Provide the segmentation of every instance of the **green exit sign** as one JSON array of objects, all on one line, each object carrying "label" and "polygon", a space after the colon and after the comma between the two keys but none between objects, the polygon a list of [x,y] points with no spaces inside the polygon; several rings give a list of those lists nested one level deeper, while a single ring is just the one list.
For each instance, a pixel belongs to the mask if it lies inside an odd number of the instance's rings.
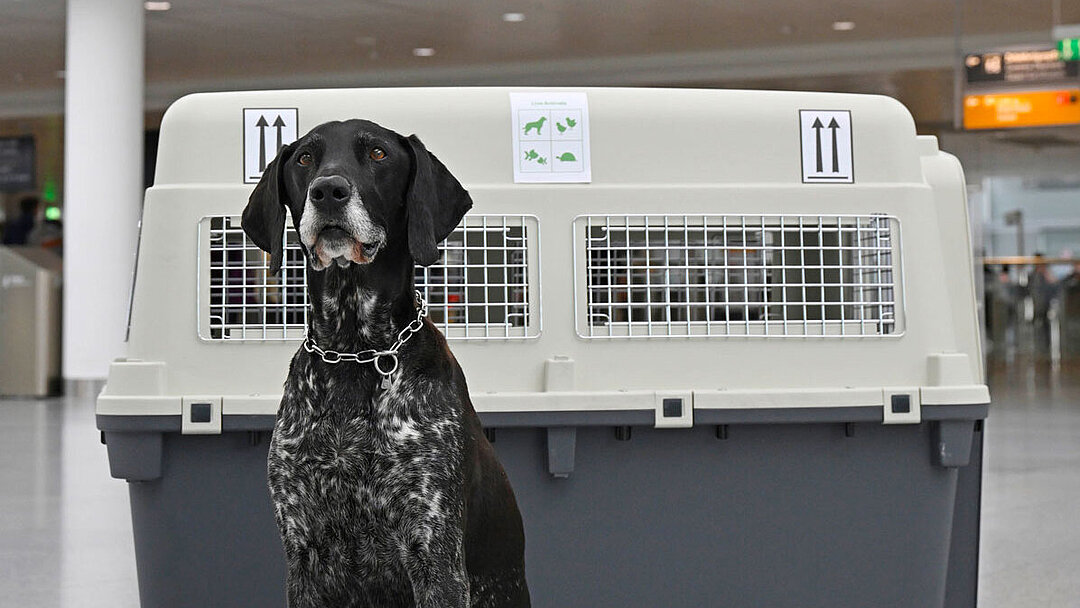
[{"label": "green exit sign", "polygon": [[1057,41],[1057,47],[1063,61],[1073,61],[1080,60],[1080,38],[1068,38]]}]

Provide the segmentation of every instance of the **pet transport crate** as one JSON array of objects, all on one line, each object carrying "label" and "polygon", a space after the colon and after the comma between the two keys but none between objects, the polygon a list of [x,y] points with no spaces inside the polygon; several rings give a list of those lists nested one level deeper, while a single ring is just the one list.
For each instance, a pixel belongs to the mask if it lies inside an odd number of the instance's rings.
[{"label": "pet transport crate", "polygon": [[585,183],[516,183],[511,92],[545,95],[549,91],[447,88],[252,92],[190,95],[173,104],[163,119],[155,183],[145,198],[127,358],[115,362],[96,408],[114,476],[129,481],[142,606],[283,606],[283,560],[265,485],[267,447],[286,371],[305,327],[304,263],[290,231],[282,275],[268,277],[266,257],[241,233],[238,219],[252,188],[244,136],[274,138],[274,129],[255,134],[240,123],[265,114],[302,134],[323,121],[363,116],[405,134],[417,133],[471,192],[476,206],[444,245],[440,263],[417,272],[417,281],[468,378],[473,401],[515,488],[526,526],[528,578],[536,608],[583,606],[974,606],[976,585],[982,434],[989,398],[982,373],[962,170],[930,137],[918,137],[909,113],[891,98],[837,94],[649,89],[587,89],[549,92],[584,94],[588,104],[576,121],[590,131],[582,159],[592,172]]}]

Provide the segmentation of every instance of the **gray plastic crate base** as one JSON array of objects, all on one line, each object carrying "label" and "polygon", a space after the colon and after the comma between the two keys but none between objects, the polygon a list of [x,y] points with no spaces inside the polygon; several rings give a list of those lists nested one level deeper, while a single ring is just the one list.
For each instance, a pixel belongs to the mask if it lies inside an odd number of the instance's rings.
[{"label": "gray plastic crate base", "polygon": [[[551,453],[568,433],[541,427],[495,428],[494,444],[515,488],[526,526],[528,577],[534,608],[619,607],[921,607],[969,608],[975,606],[982,441],[982,421],[962,419],[897,426],[868,423],[767,424],[707,425],[675,430],[634,426],[628,438],[614,426],[581,426],[572,434],[571,454],[557,457],[569,470],[563,479],[551,475]],[[142,608],[284,606],[284,564],[266,487],[267,433],[227,432],[219,436],[184,436],[174,432],[106,432],[114,472],[154,478],[155,453],[160,445],[160,478],[129,484]],[[235,428],[269,428],[266,417],[226,425]],[[965,462],[967,466],[941,467],[943,452]]]},{"label": "gray plastic crate base", "polygon": [[[244,607],[285,608],[285,574],[284,557],[274,518],[266,482],[266,465],[269,433],[253,446],[249,432],[234,432],[212,437],[166,433],[157,436],[162,437],[162,477],[154,480],[129,483],[141,608],[239,608]],[[107,433],[107,442],[114,438]]]}]

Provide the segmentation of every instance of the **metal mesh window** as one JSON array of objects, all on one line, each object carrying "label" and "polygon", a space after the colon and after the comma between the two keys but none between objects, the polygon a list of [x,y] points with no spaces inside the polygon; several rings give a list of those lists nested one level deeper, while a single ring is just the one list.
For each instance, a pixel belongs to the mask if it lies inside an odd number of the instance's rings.
[{"label": "metal mesh window", "polygon": [[283,263],[280,276],[269,275],[269,257],[247,238],[242,229],[239,216],[213,216],[204,219],[202,226],[207,226],[209,233],[209,302],[206,319],[200,319],[200,337],[212,340],[280,340],[301,338],[306,326],[308,306],[306,287],[306,263],[295,232],[291,227],[285,232]]},{"label": "metal mesh window", "polygon": [[716,336],[876,336],[897,334],[901,329],[897,313],[899,224],[895,217],[880,215],[713,215],[607,216],[589,215],[574,221],[575,251],[584,256],[583,306],[578,306],[577,332],[583,337]]},{"label": "metal mesh window", "polygon": [[[534,312],[530,286],[539,279],[539,270],[530,266],[538,256],[530,252],[530,239],[537,239],[538,225],[535,216],[515,215],[470,215],[440,246],[441,260],[429,268],[417,267],[416,285],[428,302],[430,319],[451,339],[522,338],[539,336],[539,314]],[[200,231],[208,232],[202,241],[208,256],[208,279],[199,279],[207,297],[200,299],[199,334],[205,340],[291,340],[303,337],[307,321],[306,263],[290,221],[286,230],[282,276],[269,276],[269,257],[243,234],[238,216],[208,216],[200,224]]]},{"label": "metal mesh window", "polygon": [[462,224],[439,246],[443,256],[439,263],[426,268],[417,267],[416,284],[428,301],[429,317],[449,338],[521,338],[539,335],[539,323],[531,310],[529,240],[538,226],[534,216],[502,216],[480,215],[466,217]]}]

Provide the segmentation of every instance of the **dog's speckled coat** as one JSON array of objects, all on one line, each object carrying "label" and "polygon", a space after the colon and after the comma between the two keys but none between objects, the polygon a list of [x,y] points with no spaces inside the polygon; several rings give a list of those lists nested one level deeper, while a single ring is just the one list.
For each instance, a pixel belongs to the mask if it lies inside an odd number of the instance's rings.
[{"label": "dog's speckled coat", "polygon": [[[290,608],[338,607],[524,608],[530,605],[523,564],[524,531],[509,482],[483,432],[469,399],[464,375],[436,327],[429,322],[400,349],[400,369],[385,391],[372,364],[330,364],[300,348],[291,362],[268,459],[269,486],[288,564],[287,588]],[[310,334],[322,348],[346,352],[387,348],[415,315],[412,285],[413,260],[434,262],[416,239],[418,205],[456,204],[461,213],[423,210],[435,217],[432,239],[442,240],[472,202],[452,177],[414,138],[407,139],[365,121],[321,125],[314,130],[323,148],[317,161],[354,181],[365,209],[385,237],[373,250],[379,253],[370,264],[330,264],[320,271],[309,270]],[[304,138],[281,152],[253,194],[244,218],[246,231],[274,257],[273,233],[279,218],[264,215],[288,204],[295,219],[312,212],[310,199],[296,202],[316,173],[281,166],[307,145]],[[365,174],[362,157],[355,171],[334,154],[355,154],[353,142],[371,140],[406,163],[381,166]],[[426,173],[435,184],[416,184]],[[313,242],[302,243],[309,258]]]}]

